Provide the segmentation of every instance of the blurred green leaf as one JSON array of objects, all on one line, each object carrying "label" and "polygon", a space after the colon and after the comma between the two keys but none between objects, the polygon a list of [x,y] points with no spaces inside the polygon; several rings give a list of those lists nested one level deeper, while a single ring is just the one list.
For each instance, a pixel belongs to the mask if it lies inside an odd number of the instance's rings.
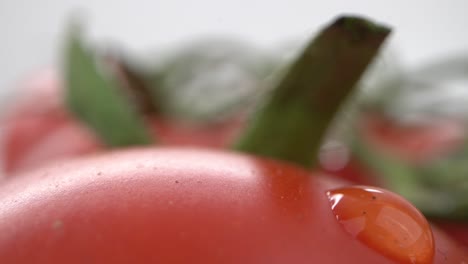
[{"label": "blurred green leaf", "polygon": [[112,79],[110,75],[106,70],[105,65],[98,64],[97,59],[92,52],[85,47],[81,38],[81,29],[78,24],[74,23],[71,27],[67,36],[64,57],[65,55],[65,72],[66,98],[69,109],[81,120],[90,127],[100,137],[103,142],[109,146],[116,147],[147,144],[151,143],[151,138],[141,117],[139,116],[135,106],[127,99],[116,81]]}]

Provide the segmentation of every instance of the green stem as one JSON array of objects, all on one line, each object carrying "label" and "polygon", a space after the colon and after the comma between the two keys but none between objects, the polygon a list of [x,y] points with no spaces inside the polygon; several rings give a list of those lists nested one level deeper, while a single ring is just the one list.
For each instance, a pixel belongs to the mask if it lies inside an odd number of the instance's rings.
[{"label": "green stem", "polygon": [[306,167],[314,166],[317,161],[318,152],[325,134],[337,111],[344,100],[350,93],[377,53],[383,42],[390,33],[390,29],[356,17],[340,17],[318,34],[305,49],[300,57],[293,63],[288,72],[273,91],[263,106],[258,109],[243,135],[235,145],[234,149],[254,154],[293,162]]}]

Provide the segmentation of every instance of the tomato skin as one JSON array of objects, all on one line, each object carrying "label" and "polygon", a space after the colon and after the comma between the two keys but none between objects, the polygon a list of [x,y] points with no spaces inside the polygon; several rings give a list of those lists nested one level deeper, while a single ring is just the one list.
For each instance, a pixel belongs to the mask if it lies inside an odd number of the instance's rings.
[{"label": "tomato skin", "polygon": [[440,228],[454,239],[467,248],[468,248],[468,227],[466,223],[464,222],[459,222],[441,221],[437,221],[436,223],[439,228]]},{"label": "tomato skin", "polygon": [[14,173],[34,168],[41,165],[54,160],[64,159],[98,151],[103,148],[91,131],[73,120],[67,114],[51,114],[50,116],[42,117],[26,117],[19,120],[14,120],[4,123],[2,138],[3,142],[2,146],[3,156],[3,169],[7,177]]},{"label": "tomato skin", "polygon": [[467,262],[468,258],[468,248],[458,243],[452,239],[452,237],[443,232],[438,226],[432,225],[432,231],[435,239],[436,247],[436,254],[433,263],[463,263]]},{"label": "tomato skin", "polygon": [[[106,149],[94,133],[66,110],[61,79],[59,74],[54,68],[46,68],[30,76],[24,83],[20,84],[19,98],[8,110],[1,120],[1,152],[3,170],[6,176],[38,167],[50,162],[102,151]],[[153,135],[156,135],[158,144],[167,145],[200,146],[218,148],[225,147],[235,136],[242,126],[243,120],[241,116],[233,117],[222,122],[210,124],[194,124],[153,115],[147,117],[147,125]]]},{"label": "tomato skin", "polygon": [[[163,148],[159,149],[138,149],[112,153],[70,161],[54,167],[45,168],[11,179],[0,188],[0,259],[6,263],[162,263],[367,263],[395,263],[376,252],[346,233],[332,213],[326,192],[331,186],[339,188],[343,184],[317,175],[312,178],[309,172],[285,163],[242,155],[205,150]],[[461,249],[448,246],[437,250],[436,261],[443,253],[449,261],[436,263],[458,263],[462,260],[468,260]]]}]

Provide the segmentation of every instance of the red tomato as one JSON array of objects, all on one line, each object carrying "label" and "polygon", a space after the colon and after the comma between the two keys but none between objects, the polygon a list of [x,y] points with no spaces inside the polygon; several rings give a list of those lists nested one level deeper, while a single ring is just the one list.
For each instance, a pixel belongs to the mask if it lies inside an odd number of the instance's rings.
[{"label": "red tomato", "polygon": [[63,96],[61,86],[61,82],[59,74],[54,68],[45,68],[36,72],[35,72],[29,76],[22,82],[18,84],[18,89],[15,94],[16,97],[14,102],[9,102],[7,109],[1,109],[4,111],[2,117],[3,119],[26,117],[37,116],[41,116],[45,114],[49,114],[61,109],[63,102]]},{"label": "red tomato", "polygon": [[[378,113],[366,113],[360,117],[358,125],[358,131],[365,143],[379,150],[398,157],[413,163],[428,162],[441,156],[457,148],[464,142],[466,135],[465,129],[463,123],[457,120],[441,119],[433,119],[429,122],[414,124],[400,124]],[[377,185],[382,187],[382,182],[374,174],[367,164],[363,164],[356,158],[351,155],[343,166],[331,169],[323,166],[327,172],[359,184]],[[338,159],[339,153],[335,154],[331,151],[327,159],[332,161]]]},{"label": "red tomato", "polygon": [[459,222],[441,221],[437,221],[437,225],[454,239],[461,243],[462,244],[468,247],[468,228],[466,222]]},{"label": "red tomato", "polygon": [[[330,194],[344,193],[344,201],[355,196],[349,196],[343,184],[330,178],[325,178],[286,163],[244,155],[205,150],[160,148],[156,149],[137,149],[105,154],[74,160],[52,167],[40,169],[12,179],[0,187],[0,259],[6,263],[104,263],[297,263],[357,263],[361,264],[390,263],[413,263],[413,256],[423,256],[418,263],[461,263],[468,260],[466,253],[442,233],[434,229],[433,236],[427,223],[414,207],[397,196],[381,189],[378,203],[368,204],[362,199],[358,208],[344,204],[340,211],[332,210]],[[343,224],[344,219],[368,207],[372,207],[375,219],[370,218],[362,230],[368,238],[376,231],[387,234],[395,233],[394,238],[403,239],[406,231],[416,239],[416,248],[410,243],[389,243],[384,247],[378,247],[379,239],[361,239],[350,234]],[[423,235],[423,241],[418,240],[417,234]],[[379,218],[379,208],[383,211]]]},{"label": "red tomato", "polygon": [[385,117],[381,114],[373,113],[375,114],[365,114],[360,120],[360,132],[367,143],[406,160],[414,162],[424,162],[438,157],[458,147],[464,141],[465,135],[465,129],[463,123],[457,120],[443,119],[432,118],[429,122],[414,124],[400,124]]},{"label": "red tomato", "polygon": [[[64,105],[62,86],[59,75],[54,69],[46,69],[33,76],[25,83],[21,85],[19,93],[24,96],[19,97],[17,102],[12,106],[3,118],[1,131],[3,168],[6,175],[40,166],[49,162],[82,155],[100,151],[104,148],[93,132],[68,113]],[[213,124],[196,125],[170,119],[153,116],[147,118],[149,127],[157,136],[158,144],[165,145],[181,145],[202,146],[219,148],[227,145],[235,135],[241,126],[243,118],[232,118],[224,122]]]}]

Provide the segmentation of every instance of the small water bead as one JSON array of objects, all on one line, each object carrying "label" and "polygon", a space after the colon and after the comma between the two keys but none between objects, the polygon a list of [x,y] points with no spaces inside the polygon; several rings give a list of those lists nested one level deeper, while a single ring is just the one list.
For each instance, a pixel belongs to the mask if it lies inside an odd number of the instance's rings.
[{"label": "small water bead", "polygon": [[337,219],[347,232],[371,248],[390,258],[402,263],[432,263],[435,249],[432,231],[429,224],[423,215],[410,203],[398,195],[389,191],[373,187],[359,186],[350,186],[329,191],[327,194],[331,203],[331,208]]}]

